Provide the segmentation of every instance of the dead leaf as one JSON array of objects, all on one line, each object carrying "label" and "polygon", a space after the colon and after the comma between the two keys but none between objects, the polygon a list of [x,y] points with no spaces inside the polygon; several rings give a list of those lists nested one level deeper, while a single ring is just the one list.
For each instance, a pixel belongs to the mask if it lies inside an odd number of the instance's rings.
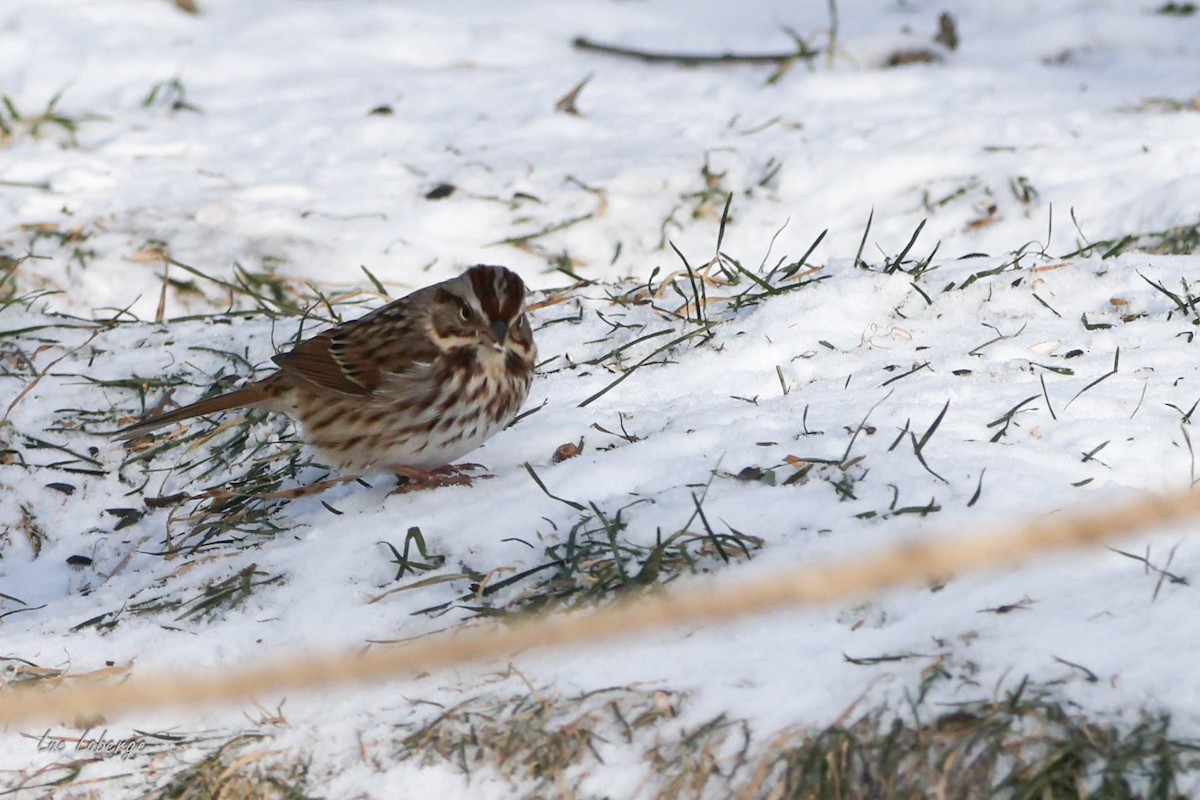
[{"label": "dead leaf", "polygon": [[581,454],[582,450],[582,438],[579,443],[569,442],[559,446],[555,451],[552,457],[553,463],[559,463],[568,459],[573,458]]}]

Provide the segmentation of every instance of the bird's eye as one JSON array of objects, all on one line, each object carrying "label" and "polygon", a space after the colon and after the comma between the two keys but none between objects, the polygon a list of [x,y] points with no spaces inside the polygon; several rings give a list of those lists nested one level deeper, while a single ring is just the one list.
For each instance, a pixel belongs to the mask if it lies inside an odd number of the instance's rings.
[{"label": "bird's eye", "polygon": [[471,320],[473,316],[473,312],[470,306],[466,305],[463,305],[460,310],[461,318],[465,321]]}]

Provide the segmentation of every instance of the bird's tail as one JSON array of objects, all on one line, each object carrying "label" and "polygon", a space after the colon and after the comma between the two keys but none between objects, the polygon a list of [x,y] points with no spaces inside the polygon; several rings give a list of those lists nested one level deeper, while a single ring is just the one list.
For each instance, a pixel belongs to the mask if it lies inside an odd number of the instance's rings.
[{"label": "bird's tail", "polygon": [[236,408],[260,407],[266,404],[268,399],[261,386],[256,383],[232,392],[184,406],[175,410],[146,419],[115,431],[112,435],[116,438],[123,440],[133,439],[159,427],[195,417],[217,413]]}]

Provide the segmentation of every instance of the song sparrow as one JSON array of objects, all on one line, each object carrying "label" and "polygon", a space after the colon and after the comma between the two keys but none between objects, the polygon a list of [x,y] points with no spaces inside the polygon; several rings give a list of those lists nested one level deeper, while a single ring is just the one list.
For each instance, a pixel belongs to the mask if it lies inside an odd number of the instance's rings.
[{"label": "song sparrow", "polygon": [[117,432],[121,438],[133,438],[158,427],[197,416],[246,407],[286,412],[298,420],[307,442],[327,461],[344,471],[360,474],[384,469],[409,474],[446,466],[479,446],[513,419],[528,394],[536,352],[531,329],[524,311],[524,284],[517,274],[503,267],[479,265],[452,279],[420,289],[363,316],[323,332],[272,358],[281,369],[246,387],[133,424]]}]

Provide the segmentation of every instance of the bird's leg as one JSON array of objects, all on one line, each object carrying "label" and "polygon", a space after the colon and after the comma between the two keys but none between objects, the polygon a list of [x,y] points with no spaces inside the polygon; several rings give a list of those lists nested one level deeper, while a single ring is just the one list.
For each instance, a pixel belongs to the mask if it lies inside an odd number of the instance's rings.
[{"label": "bird's leg", "polygon": [[407,466],[392,466],[388,469],[396,474],[401,481],[392,493],[405,493],[443,486],[458,485],[470,485],[475,479],[487,479],[493,477],[489,474],[474,476],[466,474],[469,470],[485,468],[478,464],[456,464],[425,470]]}]

